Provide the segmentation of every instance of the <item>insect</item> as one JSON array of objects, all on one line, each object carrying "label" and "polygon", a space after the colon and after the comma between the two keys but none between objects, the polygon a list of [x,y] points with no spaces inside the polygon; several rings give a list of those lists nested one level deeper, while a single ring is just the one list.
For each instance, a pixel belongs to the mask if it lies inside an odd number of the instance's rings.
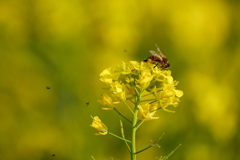
[{"label": "insect", "polygon": [[46,88],[47,89],[49,89],[47,90],[51,89],[48,85]]},{"label": "insect", "polygon": [[169,68],[170,64],[169,65],[167,57],[163,55],[162,51],[160,49],[157,44],[155,44],[159,53],[159,55],[156,51],[150,50],[150,53],[153,55],[149,57],[146,59],[142,61],[146,62],[150,62],[157,63],[154,67],[154,68],[159,64],[160,64],[162,69],[164,69]]},{"label": "insect", "polygon": [[86,107],[89,106],[90,102],[89,100],[86,104]]}]

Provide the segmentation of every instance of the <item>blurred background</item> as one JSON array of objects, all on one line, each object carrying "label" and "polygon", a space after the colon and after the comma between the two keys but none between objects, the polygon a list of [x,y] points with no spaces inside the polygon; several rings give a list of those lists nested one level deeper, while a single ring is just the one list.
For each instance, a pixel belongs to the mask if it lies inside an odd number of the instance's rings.
[{"label": "blurred background", "polygon": [[[239,101],[240,53],[240,1],[234,0],[191,1],[163,0],[138,1],[134,0],[111,1],[55,0],[50,1],[44,0],[0,0],[0,149],[1,159],[10,160],[49,160],[53,159],[66,160],[90,160],[92,155],[97,160],[116,160],[131,159],[123,142],[109,135],[105,136],[94,136],[95,130],[89,126],[92,121],[91,116],[98,115],[113,133],[120,135],[119,120],[116,113],[101,110],[101,106],[97,101],[101,96],[103,84],[99,80],[99,74],[106,68],[117,65],[130,60],[140,61],[150,56],[149,50],[156,50],[155,43],[159,45],[164,54],[168,57],[173,77],[180,82],[177,88],[185,91],[179,106],[171,109],[176,110],[175,114],[162,111],[158,111],[159,120],[144,123],[140,129],[137,138],[138,150],[142,149],[164,133],[166,133],[159,143],[160,148],[154,147],[138,155],[139,160],[152,159],[169,154],[179,144],[183,145],[169,158],[176,160],[231,160],[240,159],[240,107]],[[123,120],[126,134],[128,138],[128,124]]]}]

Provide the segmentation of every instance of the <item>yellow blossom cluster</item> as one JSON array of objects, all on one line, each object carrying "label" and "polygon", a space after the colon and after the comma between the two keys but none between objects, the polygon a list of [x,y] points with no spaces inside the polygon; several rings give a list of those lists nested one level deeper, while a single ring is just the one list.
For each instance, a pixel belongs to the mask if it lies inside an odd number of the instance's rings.
[{"label": "yellow blossom cluster", "polygon": [[[136,100],[139,92],[146,91],[153,94],[156,98],[156,102],[152,105],[148,104],[139,105],[140,112],[145,119],[156,112],[151,109],[154,108],[156,109],[161,108],[168,112],[169,110],[165,108],[170,105],[177,106],[180,98],[184,93],[180,90],[176,90],[175,87],[178,83],[174,81],[170,70],[163,70],[157,67],[153,64],[144,62],[131,61],[129,62],[123,62],[114,69],[110,68],[105,69],[100,75],[100,80],[105,83],[109,86],[108,94],[104,93],[102,96],[102,100],[98,100],[104,106],[103,109],[108,110],[113,110],[121,101],[132,100],[130,99]],[[146,105],[148,107],[142,107]]]},{"label": "yellow blossom cluster", "polygon": [[[179,99],[183,94],[182,90],[178,90],[174,87],[179,83],[176,81],[174,81],[170,70],[163,70],[155,66],[155,64],[143,62],[129,61],[131,62],[123,62],[114,69],[110,68],[105,69],[100,75],[100,80],[107,85],[106,90],[107,92],[102,94],[102,99],[98,101],[103,105],[102,109],[107,110],[115,110],[118,114],[131,123],[134,129],[136,124],[142,124],[137,122],[143,121],[142,122],[156,119],[160,118],[155,116],[157,110],[162,109],[169,112],[175,112],[166,108],[171,105],[175,107],[179,104]],[[104,135],[108,134],[115,135],[109,132],[105,124],[96,116],[95,116],[91,125],[91,127],[95,128],[99,132],[95,135]],[[130,120],[122,114],[116,109],[117,105],[122,102],[123,102],[133,114],[133,121]],[[133,110],[126,102],[128,100],[134,105]]]}]

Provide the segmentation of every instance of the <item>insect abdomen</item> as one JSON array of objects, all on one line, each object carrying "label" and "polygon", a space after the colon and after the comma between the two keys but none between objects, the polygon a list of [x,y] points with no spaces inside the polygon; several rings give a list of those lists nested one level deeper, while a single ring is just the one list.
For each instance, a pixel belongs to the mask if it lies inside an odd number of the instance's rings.
[{"label": "insect abdomen", "polygon": [[150,62],[154,61],[154,56],[151,56],[146,59],[142,61],[146,62]]}]

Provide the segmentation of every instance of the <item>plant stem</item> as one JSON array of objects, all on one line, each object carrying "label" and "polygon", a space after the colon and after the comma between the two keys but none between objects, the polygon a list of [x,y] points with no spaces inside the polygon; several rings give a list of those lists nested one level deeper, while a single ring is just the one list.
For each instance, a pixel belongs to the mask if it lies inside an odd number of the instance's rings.
[{"label": "plant stem", "polygon": [[150,95],[154,93],[155,92],[151,92],[149,93],[141,96],[144,97],[145,97]]},{"label": "plant stem", "polygon": [[115,108],[113,109],[122,117],[130,123],[132,122],[123,115]]},{"label": "plant stem", "polygon": [[[124,131],[123,126],[121,119],[120,120],[120,124],[122,137],[125,139]],[[127,147],[129,152],[131,153],[130,147],[129,146],[126,140],[125,143]]]},{"label": "plant stem", "polygon": [[138,115],[138,106],[140,102],[142,91],[140,90],[137,95],[138,95],[137,100],[135,104],[134,113],[133,115],[132,126],[131,142],[131,160],[136,160],[136,135],[137,128],[135,127],[137,123]]},{"label": "plant stem", "polygon": [[128,104],[124,101],[123,103],[124,103],[131,112],[133,114],[134,114],[132,110]]},{"label": "plant stem", "polygon": [[167,160],[177,149],[182,145],[180,143],[173,151],[163,158],[163,160]]},{"label": "plant stem", "polygon": [[135,102],[133,100],[126,96],[126,99],[130,101],[131,103],[135,104]]},{"label": "plant stem", "polygon": [[143,121],[138,121],[135,127],[137,129],[145,122]]},{"label": "plant stem", "polygon": [[149,103],[150,104],[155,103],[157,100],[155,100]]},{"label": "plant stem", "polygon": [[135,153],[137,154],[142,152],[152,147],[153,146],[155,146],[162,138],[165,133],[163,133],[162,136],[159,137],[158,140],[154,141],[154,143],[153,143],[147,147]]},{"label": "plant stem", "polygon": [[142,152],[152,147],[153,145],[152,144],[150,145],[144,149],[137,152],[135,153],[137,154]]},{"label": "plant stem", "polygon": [[[148,96],[152,94],[154,94],[154,92],[149,92],[151,93],[148,93],[144,95],[141,96],[143,97]],[[157,91],[155,92],[159,92],[163,90],[161,89]]]},{"label": "plant stem", "polygon": [[141,102],[152,101],[156,101],[156,99],[149,99],[145,100],[141,101]]},{"label": "plant stem", "polygon": [[130,143],[132,142],[124,138],[118,136],[110,132],[108,132],[109,134],[124,141]]}]

